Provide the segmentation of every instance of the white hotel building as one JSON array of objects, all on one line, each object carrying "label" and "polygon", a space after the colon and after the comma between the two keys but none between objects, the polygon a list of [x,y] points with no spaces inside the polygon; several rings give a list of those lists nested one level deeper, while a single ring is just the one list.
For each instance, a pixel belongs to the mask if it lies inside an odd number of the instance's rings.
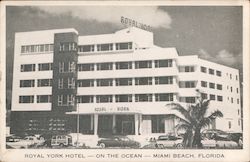
[{"label": "white hotel building", "polygon": [[241,131],[241,112],[239,70],[201,59],[197,55],[187,56],[179,56],[175,48],[163,48],[153,44],[153,33],[134,27],[130,27],[111,34],[84,36],[79,36],[75,29],[64,29],[37,31],[16,33],[15,38],[14,72],[13,77],[11,127],[11,133],[30,132],[43,133],[47,131],[60,131],[70,133],[76,133],[77,128],[77,114],[79,114],[79,130],[80,134],[97,135],[122,134],[139,136],[144,135],[156,135],[170,133],[176,133],[176,124],[178,124],[178,113],[166,105],[173,102],[185,105],[196,102],[199,95],[196,90],[200,90],[204,98],[211,99],[210,106],[211,111],[218,109],[223,112],[224,117],[216,120],[210,127],[227,131]]}]

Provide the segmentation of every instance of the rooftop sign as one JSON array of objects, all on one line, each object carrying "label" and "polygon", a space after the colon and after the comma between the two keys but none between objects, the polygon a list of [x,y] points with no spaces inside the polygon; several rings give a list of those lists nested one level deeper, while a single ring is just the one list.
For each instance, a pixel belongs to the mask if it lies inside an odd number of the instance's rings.
[{"label": "rooftop sign", "polygon": [[121,16],[121,23],[126,26],[135,27],[145,30],[152,32],[152,27],[149,25],[144,24],[136,21],[132,19]]}]

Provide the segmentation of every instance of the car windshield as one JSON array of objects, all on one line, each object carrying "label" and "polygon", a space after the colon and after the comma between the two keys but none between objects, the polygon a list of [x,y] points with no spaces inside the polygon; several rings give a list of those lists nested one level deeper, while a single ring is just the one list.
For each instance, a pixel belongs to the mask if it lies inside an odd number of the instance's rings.
[{"label": "car windshield", "polygon": [[121,137],[121,140],[124,141],[129,141],[130,139],[126,137]]}]

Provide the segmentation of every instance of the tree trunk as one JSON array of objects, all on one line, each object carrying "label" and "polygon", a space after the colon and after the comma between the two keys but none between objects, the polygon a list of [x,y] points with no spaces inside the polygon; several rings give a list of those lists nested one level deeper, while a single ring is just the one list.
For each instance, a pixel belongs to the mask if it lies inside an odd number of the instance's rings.
[{"label": "tree trunk", "polygon": [[201,138],[201,132],[200,134],[201,128],[196,128],[195,130],[193,142],[192,146],[194,147],[201,148],[202,147]]}]

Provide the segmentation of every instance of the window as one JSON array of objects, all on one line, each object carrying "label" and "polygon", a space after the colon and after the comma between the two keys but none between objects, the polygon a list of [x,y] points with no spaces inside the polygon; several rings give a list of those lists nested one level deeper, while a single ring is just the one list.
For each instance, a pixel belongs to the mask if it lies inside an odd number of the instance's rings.
[{"label": "window", "polygon": [[223,101],[223,97],[218,95],[217,97],[217,101]]},{"label": "window", "polygon": [[28,72],[35,71],[35,64],[22,64],[21,67],[21,72]]},{"label": "window", "polygon": [[94,45],[84,45],[82,46],[78,46],[78,52],[93,52],[94,50]]},{"label": "window", "polygon": [[96,82],[98,87],[103,86],[113,86],[113,79],[97,79]]},{"label": "window", "polygon": [[236,88],[236,92],[239,93],[239,88]]},{"label": "window", "polygon": [[216,74],[217,76],[221,76],[221,71],[216,70]]},{"label": "window", "polygon": [[152,120],[151,125],[152,129],[152,133],[165,133],[165,117],[162,115],[155,115],[151,116],[151,122]]},{"label": "window", "polygon": [[58,89],[63,89],[63,78],[59,78],[58,81]]},{"label": "window", "polygon": [[117,70],[126,69],[132,69],[132,62],[116,62],[116,68]]},{"label": "window", "polygon": [[185,97],[186,103],[195,103],[195,97]]},{"label": "window", "polygon": [[233,91],[233,87],[231,85],[230,90],[232,93]]},{"label": "window", "polygon": [[209,83],[209,88],[210,88],[214,89],[215,87],[215,83]]},{"label": "window", "polygon": [[97,70],[112,70],[113,68],[113,63],[109,62],[110,63],[97,63]]},{"label": "window", "polygon": [[118,43],[114,44],[116,45],[116,50],[125,50],[132,49],[132,42],[127,42],[123,43]]},{"label": "window", "polygon": [[112,51],[113,49],[113,44],[109,43],[110,44],[98,44],[97,47],[97,51]]},{"label": "window", "polygon": [[52,79],[38,79],[37,82],[37,86],[39,87],[43,87],[52,86]]},{"label": "window", "polygon": [[218,84],[216,85],[218,90],[222,90],[222,85],[220,84]]},{"label": "window", "polygon": [[237,104],[239,104],[239,99],[237,99]]},{"label": "window", "polygon": [[155,60],[155,68],[166,67],[172,67],[172,59],[169,59],[165,60]]},{"label": "window", "polygon": [[75,101],[74,99],[74,95],[72,94],[68,94],[70,95],[58,95],[58,106],[73,106]]},{"label": "window", "polygon": [[53,51],[53,44],[43,44],[39,45],[29,45],[21,46],[21,51],[22,55],[24,53],[40,53],[49,52]]},{"label": "window", "polygon": [[148,68],[152,68],[152,61],[136,61],[135,64],[135,69]]},{"label": "window", "polygon": [[82,95],[84,96],[79,96],[78,99],[78,103],[93,103],[94,99],[94,96],[92,95]]},{"label": "window", "polygon": [[152,77],[142,77],[140,78],[135,78],[135,85],[152,85]]},{"label": "window", "polygon": [[125,95],[115,95],[115,101],[118,102],[132,102],[132,94],[129,94]]},{"label": "window", "polygon": [[112,101],[112,95],[97,95],[96,98],[96,102],[99,103],[111,103]]},{"label": "window", "polygon": [[194,66],[180,66],[179,68],[179,72],[194,72]]},{"label": "window", "polygon": [[77,44],[74,42],[63,42],[65,43],[60,43],[59,51],[63,52],[66,51],[76,51],[77,49]]},{"label": "window", "polygon": [[78,67],[78,71],[94,71],[94,64],[79,64]]},{"label": "window", "polygon": [[209,67],[209,74],[214,75],[214,69],[210,69]]},{"label": "window", "polygon": [[215,100],[215,95],[211,94],[210,95],[210,100]]},{"label": "window", "polygon": [[238,115],[240,115],[240,110],[238,108]]},{"label": "window", "polygon": [[20,80],[20,87],[34,87],[35,80]]},{"label": "window", "polygon": [[152,102],[152,94],[135,94],[135,102]]},{"label": "window", "polygon": [[93,87],[94,85],[94,80],[92,79],[88,79],[86,80],[78,80],[78,87]]},{"label": "window", "polygon": [[195,88],[196,86],[194,81],[180,81],[179,83],[179,87],[182,88]]},{"label": "window", "polygon": [[19,96],[19,103],[34,103],[34,96]]},{"label": "window", "polygon": [[116,83],[116,86],[127,86],[132,85],[132,78],[118,78],[120,79],[115,79]]},{"label": "window", "polygon": [[230,79],[232,79],[232,74],[230,74]]},{"label": "window", "polygon": [[205,81],[201,81],[201,87],[207,87],[207,82]]},{"label": "window", "polygon": [[68,78],[68,89],[75,89],[75,79],[73,78]]},{"label": "window", "polygon": [[238,75],[236,75],[236,80],[238,80]]},{"label": "window", "polygon": [[74,106],[74,97],[71,93],[71,95],[67,95],[67,105],[72,106]]},{"label": "window", "polygon": [[228,128],[231,129],[232,125],[231,121],[229,121],[228,124]]},{"label": "window", "polygon": [[38,70],[41,71],[47,71],[52,70],[52,63],[41,63],[39,64],[38,65]]},{"label": "window", "polygon": [[238,126],[240,126],[240,119],[238,119]]},{"label": "window", "polygon": [[206,73],[207,72],[207,68],[202,66],[201,67],[201,72]]},{"label": "window", "polygon": [[58,106],[62,106],[63,104],[63,95],[58,95]]},{"label": "window", "polygon": [[159,102],[160,101],[173,101],[173,93],[158,93],[156,94],[155,95],[155,101]]},{"label": "window", "polygon": [[37,103],[51,103],[51,95],[37,95]]},{"label": "window", "polygon": [[75,62],[68,62],[68,71],[71,72],[75,72],[76,65]]},{"label": "window", "polygon": [[63,73],[65,71],[64,68],[64,62],[59,62],[59,73]]},{"label": "window", "polygon": [[207,99],[208,97],[209,96],[205,93],[201,93],[201,98],[203,99]]},{"label": "window", "polygon": [[164,76],[160,77],[155,77],[155,85],[168,84],[173,84],[173,76]]}]

